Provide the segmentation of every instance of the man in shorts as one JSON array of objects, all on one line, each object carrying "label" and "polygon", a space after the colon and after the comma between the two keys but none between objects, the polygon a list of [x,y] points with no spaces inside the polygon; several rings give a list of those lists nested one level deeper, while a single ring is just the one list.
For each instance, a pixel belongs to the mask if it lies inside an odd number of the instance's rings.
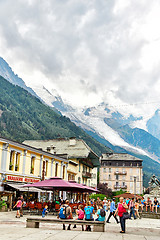
[{"label": "man in shorts", "polygon": [[152,212],[154,212],[154,207],[156,211],[157,214],[157,209],[159,205],[159,203],[156,197],[155,196],[153,203]]}]

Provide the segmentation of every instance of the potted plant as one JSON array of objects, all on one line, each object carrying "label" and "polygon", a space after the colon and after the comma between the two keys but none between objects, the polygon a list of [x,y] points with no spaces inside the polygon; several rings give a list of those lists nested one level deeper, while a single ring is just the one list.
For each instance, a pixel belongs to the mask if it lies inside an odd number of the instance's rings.
[{"label": "potted plant", "polygon": [[5,201],[4,200],[0,200],[0,210],[2,211],[6,211],[7,207],[7,205]]},{"label": "potted plant", "polygon": [[15,171],[18,171],[18,164],[16,164],[15,167]]},{"label": "potted plant", "polygon": [[11,164],[10,162],[9,169],[10,170],[12,170],[13,166],[12,162]]},{"label": "potted plant", "polygon": [[31,170],[32,175],[34,172],[34,167],[32,165]]}]

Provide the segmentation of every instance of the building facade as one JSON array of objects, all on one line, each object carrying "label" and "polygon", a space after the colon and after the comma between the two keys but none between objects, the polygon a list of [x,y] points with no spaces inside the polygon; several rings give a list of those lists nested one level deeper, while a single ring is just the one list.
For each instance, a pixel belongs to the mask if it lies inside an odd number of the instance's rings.
[{"label": "building facade", "polygon": [[100,169],[100,173],[99,180],[100,178],[100,183],[107,183],[108,187],[112,189],[112,191],[116,191],[121,189],[128,192],[136,194],[142,194],[143,192],[143,183],[142,160],[135,157],[131,155],[124,153],[113,153],[109,154],[103,154],[100,159],[101,165]]},{"label": "building facade", "polygon": [[56,176],[61,177],[67,180],[67,176],[68,160],[61,157],[55,156],[54,154],[40,150],[30,146],[6,139],[0,137],[0,191],[4,191],[4,185],[9,184],[11,187],[13,182],[15,188],[17,183],[17,187],[26,183],[32,183],[37,182],[41,180],[50,178]]},{"label": "building facade", "polygon": [[23,142],[26,144],[32,146],[38,149],[42,149],[58,156],[60,156],[67,159],[68,161],[67,175],[67,180],[74,180],[79,183],[84,184],[88,186],[95,187],[97,186],[97,169],[100,165],[99,158],[85,142],[81,139],[78,139],[72,138],[70,139],[64,139],[42,140],[28,140]]}]

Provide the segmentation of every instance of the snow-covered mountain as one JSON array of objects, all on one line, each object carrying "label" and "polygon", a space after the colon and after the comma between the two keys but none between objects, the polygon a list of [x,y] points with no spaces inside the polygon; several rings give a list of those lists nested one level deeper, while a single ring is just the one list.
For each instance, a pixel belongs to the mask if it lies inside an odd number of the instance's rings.
[{"label": "snow-covered mountain", "polygon": [[[115,108],[108,105],[104,102],[97,106],[91,108],[87,108],[77,109],[70,106],[70,105],[63,101],[61,97],[55,89],[49,89],[45,86],[40,85],[36,86],[34,84],[33,89],[26,86],[23,80],[16,75],[14,73],[7,63],[0,57],[0,75],[2,76],[12,83],[18,85],[27,90],[33,94],[39,96],[40,99],[48,105],[55,108],[59,111],[64,115],[69,118],[78,126],[82,128],[89,134],[108,147],[112,148],[115,151],[126,151],[131,152],[135,154],[144,155],[153,159],[156,161],[160,162],[160,128],[159,124],[160,116],[160,110],[157,110],[153,116],[147,120],[142,118],[144,116],[134,116],[134,114],[125,114],[121,113]],[[136,127],[139,123],[144,127],[143,129]]]},{"label": "snow-covered mountain", "polygon": [[23,88],[29,92],[33,95],[37,97],[38,97],[35,92],[34,92],[32,88],[26,86],[25,82],[20,78],[19,78],[17,74],[16,75],[8,64],[4,59],[0,57],[0,75],[10,82],[15,85],[17,85]]},{"label": "snow-covered mountain", "polygon": [[[109,147],[113,150],[122,151],[122,149],[133,153],[147,156],[153,159],[158,162],[160,162],[160,141],[152,135],[148,131],[141,129],[132,127],[136,122],[144,120],[142,116],[138,117],[135,117],[132,115],[125,117],[113,108],[109,109],[106,103],[102,103],[96,107],[77,109],[72,107],[64,103],[62,99],[55,90],[50,90],[50,91],[43,87],[35,87],[34,90],[49,106],[53,106],[64,115],[69,118],[78,126],[85,130],[89,134],[97,140]],[[147,122],[151,129],[151,125],[154,127],[149,121],[153,121],[152,118]]]}]

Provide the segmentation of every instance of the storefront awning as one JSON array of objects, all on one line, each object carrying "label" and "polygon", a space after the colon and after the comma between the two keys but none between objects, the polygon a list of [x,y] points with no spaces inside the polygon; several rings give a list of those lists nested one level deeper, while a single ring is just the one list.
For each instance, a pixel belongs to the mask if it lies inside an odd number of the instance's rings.
[{"label": "storefront awning", "polygon": [[31,188],[27,187],[24,187],[24,183],[20,184],[21,183],[6,183],[4,184],[15,189],[16,190],[18,190],[24,192],[46,192],[44,190],[38,189],[34,187],[29,187]]}]

